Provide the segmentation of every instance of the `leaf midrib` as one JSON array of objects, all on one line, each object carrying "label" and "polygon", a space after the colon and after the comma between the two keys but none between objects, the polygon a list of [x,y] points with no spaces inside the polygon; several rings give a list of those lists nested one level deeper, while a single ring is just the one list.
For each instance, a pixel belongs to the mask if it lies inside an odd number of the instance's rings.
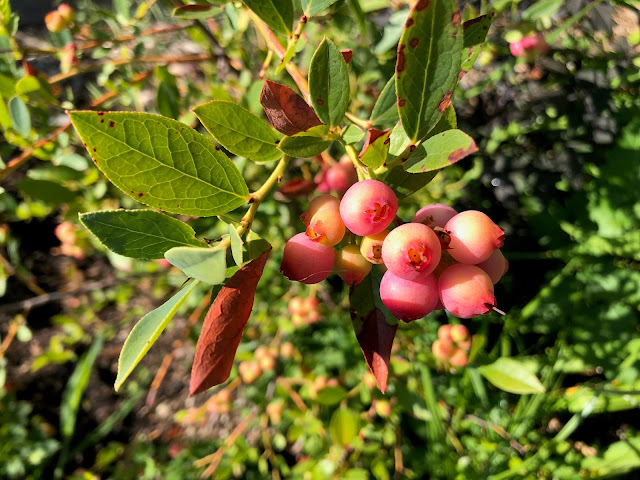
[{"label": "leaf midrib", "polygon": [[[153,234],[147,232],[142,230],[134,230],[130,228],[105,222],[100,220],[94,219],[89,220],[96,224],[114,229],[121,230],[128,232],[135,233],[140,233],[145,236],[157,239],[163,240],[170,243],[176,243],[185,246],[190,247],[195,245],[193,244],[184,242]],[[138,250],[143,250],[143,248],[138,248]],[[197,240],[194,235],[194,240]]]}]

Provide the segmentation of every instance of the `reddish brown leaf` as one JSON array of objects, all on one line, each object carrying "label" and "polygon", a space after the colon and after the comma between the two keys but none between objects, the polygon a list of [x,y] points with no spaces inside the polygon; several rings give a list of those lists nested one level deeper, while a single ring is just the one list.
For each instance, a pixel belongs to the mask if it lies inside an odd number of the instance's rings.
[{"label": "reddish brown leaf", "polygon": [[352,57],[353,53],[352,49],[344,49],[346,50],[341,50],[341,53],[347,65],[349,64]]},{"label": "reddish brown leaf", "polygon": [[290,136],[305,131],[314,126],[321,125],[322,123],[317,116],[314,110],[307,104],[303,98],[290,88],[281,84],[267,80],[264,85],[260,97],[260,101],[269,120],[275,129],[284,134]]},{"label": "reddish brown leaf", "polygon": [[190,396],[194,395],[226,381],[229,377],[233,363],[234,357],[253,306],[256,287],[262,275],[265,264],[271,252],[270,248],[258,257],[242,267],[231,277],[221,289],[206,315],[202,331],[197,342],[190,382]]},{"label": "reddish brown leaf", "polygon": [[308,180],[301,178],[295,178],[286,183],[279,187],[279,192],[289,198],[292,198],[297,196],[306,195],[314,191],[317,187],[316,183],[312,180]]},{"label": "reddish brown leaf", "polygon": [[376,140],[383,135],[389,132],[389,129],[384,130],[374,129],[376,128],[371,128],[367,131],[367,135],[361,153],[359,154],[359,158],[362,158],[369,146]]},{"label": "reddish brown leaf", "polygon": [[356,327],[357,323],[353,322],[355,333],[366,361],[377,382],[382,393],[386,391],[389,368],[390,355],[397,328],[397,324],[393,325],[388,324],[383,314],[378,308],[374,308],[368,316],[364,318],[360,327]]}]

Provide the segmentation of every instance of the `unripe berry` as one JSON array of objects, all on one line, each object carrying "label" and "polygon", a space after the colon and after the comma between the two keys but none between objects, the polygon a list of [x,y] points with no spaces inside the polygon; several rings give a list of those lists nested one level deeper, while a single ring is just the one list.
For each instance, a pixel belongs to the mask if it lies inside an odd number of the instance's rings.
[{"label": "unripe berry", "polygon": [[362,256],[372,263],[377,264],[383,264],[382,255],[382,247],[384,240],[390,231],[385,229],[381,232],[374,235],[364,236],[361,243],[360,250]]},{"label": "unripe berry", "polygon": [[356,235],[367,236],[379,233],[391,224],[395,217],[398,207],[397,197],[388,185],[376,180],[362,180],[350,187],[344,195],[340,203],[340,214],[347,228]]},{"label": "unripe berry", "polygon": [[290,239],[285,246],[280,271],[288,278],[293,281],[298,281],[307,284],[314,284],[326,279],[331,272],[335,257],[335,250],[330,246],[315,242],[304,233],[299,233]]},{"label": "unripe berry", "polygon": [[461,324],[453,325],[450,331],[451,339],[456,343],[462,342],[468,339],[469,333],[467,328]]},{"label": "unripe berry", "polygon": [[437,227],[443,228],[450,219],[458,213],[455,209],[447,205],[439,203],[433,203],[422,208],[415,214],[412,220],[413,223],[422,223],[432,228]]},{"label": "unripe berry", "polygon": [[347,164],[342,162],[335,164],[327,170],[324,180],[330,189],[341,193],[346,191],[350,187],[358,181],[357,173],[353,165],[349,159]]},{"label": "unripe berry", "polygon": [[293,357],[293,356],[295,352],[295,346],[290,342],[285,342],[281,345],[280,350],[280,354],[283,358],[287,359]]},{"label": "unripe berry", "polygon": [[272,402],[268,404],[266,408],[266,412],[269,417],[272,424],[275,425],[279,424],[281,420],[283,411],[284,411],[284,406],[282,400],[278,400]]},{"label": "unripe berry", "polygon": [[262,373],[260,365],[257,361],[243,361],[238,366],[238,372],[243,382],[243,383],[250,384],[254,382],[260,375]]},{"label": "unripe berry", "polygon": [[435,357],[439,360],[444,362],[448,360],[453,350],[453,347],[451,343],[439,338],[433,342],[432,347],[432,352]]},{"label": "unripe berry", "polygon": [[369,273],[372,268],[372,264],[360,254],[360,249],[355,245],[350,243],[337,252],[334,269],[337,273],[347,285],[352,286],[358,285]]},{"label": "unripe berry", "polygon": [[438,284],[440,298],[445,308],[454,315],[460,318],[470,318],[474,316],[487,313],[495,307],[496,303],[493,285],[488,275],[475,265],[457,264],[450,267],[441,274]]},{"label": "unripe berry", "polygon": [[432,229],[423,224],[415,223],[407,223],[396,228],[389,233],[384,240],[382,250],[382,256],[384,263],[391,272],[400,277],[410,280],[415,280],[425,276],[434,271],[441,259],[441,250],[440,241]]},{"label": "unripe berry", "polygon": [[302,315],[306,314],[306,308],[304,304],[304,300],[299,297],[294,297],[290,299],[288,305],[288,309],[291,314],[298,315]]},{"label": "unripe berry", "polygon": [[453,340],[451,334],[451,330],[453,326],[454,325],[448,324],[444,324],[439,327],[437,333],[439,339],[449,344],[453,342]]},{"label": "unripe berry", "polygon": [[50,12],[46,14],[45,19],[45,23],[48,30],[53,33],[58,33],[63,31],[66,27],[67,23],[60,13],[56,10]]},{"label": "unripe berry", "polygon": [[321,320],[320,312],[316,310],[313,310],[308,313],[306,317],[306,323],[308,324],[312,324],[317,322]]},{"label": "unripe berry", "polygon": [[388,400],[376,400],[374,405],[374,409],[377,415],[383,418],[386,418],[390,416],[392,412],[391,405]]},{"label": "unripe berry", "polygon": [[306,314],[309,314],[317,310],[320,304],[319,300],[314,296],[309,296],[303,300],[303,303]]},{"label": "unripe berry", "polygon": [[450,234],[449,248],[448,252],[454,259],[462,263],[474,265],[484,261],[497,249],[503,245],[504,239],[504,231],[499,227],[484,213],[473,210],[467,210],[456,215],[447,222],[445,229]]},{"label": "unripe berry", "polygon": [[486,272],[491,279],[493,284],[496,284],[508,270],[508,262],[507,260],[499,249],[498,249],[493,252],[489,258],[477,265],[480,268]]},{"label": "unripe berry", "polygon": [[74,21],[75,17],[75,13],[73,9],[67,4],[63,3],[58,6],[58,7],[57,11],[67,24],[69,24]]},{"label": "unripe berry", "polygon": [[307,228],[305,233],[311,239],[322,244],[332,246],[340,242],[344,236],[345,232],[345,226],[340,215],[340,202],[336,197],[327,194],[314,198],[308,208],[300,217],[302,221]]},{"label": "unripe berry", "polygon": [[456,349],[451,355],[449,359],[450,365],[454,367],[462,367],[466,366],[468,362],[468,358],[467,354],[464,350],[460,349]]},{"label": "unripe berry", "polygon": [[391,312],[395,317],[405,322],[408,322],[425,316],[433,310],[438,300],[437,283],[436,277],[430,274],[416,280],[408,280],[394,275],[391,271],[387,271],[382,278],[380,286],[380,294],[382,302]]}]

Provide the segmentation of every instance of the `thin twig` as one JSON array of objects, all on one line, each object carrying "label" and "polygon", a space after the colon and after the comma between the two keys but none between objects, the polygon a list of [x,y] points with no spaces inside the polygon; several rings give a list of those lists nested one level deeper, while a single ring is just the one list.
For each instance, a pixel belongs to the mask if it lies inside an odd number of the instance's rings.
[{"label": "thin twig", "polygon": [[4,256],[0,254],[0,265],[5,269],[7,274],[16,276],[27,288],[37,295],[42,295],[47,293],[43,289],[32,280],[28,277],[19,272]]},{"label": "thin twig", "polygon": [[509,441],[511,447],[517,451],[520,455],[524,456],[526,452],[525,448],[518,442],[509,435],[503,428],[496,424],[482,419],[474,415],[470,414],[466,414],[464,418],[471,421],[484,428],[488,428],[492,430],[499,435],[504,439]]},{"label": "thin twig", "polygon": [[9,329],[6,336],[0,345],[0,359],[4,358],[4,355],[8,349],[16,335],[22,321],[14,321],[9,324]]}]

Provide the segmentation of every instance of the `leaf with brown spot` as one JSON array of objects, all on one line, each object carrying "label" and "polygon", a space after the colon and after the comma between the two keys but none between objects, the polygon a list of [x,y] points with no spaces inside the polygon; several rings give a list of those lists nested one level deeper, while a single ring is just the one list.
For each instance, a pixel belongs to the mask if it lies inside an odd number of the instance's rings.
[{"label": "leaf with brown spot", "polygon": [[385,163],[388,155],[390,144],[390,129],[382,130],[372,128],[368,130],[364,145],[359,157],[362,163],[374,169],[379,167]]},{"label": "leaf with brown spot", "polygon": [[455,129],[451,129],[438,134],[431,137],[418,146],[411,154],[403,166],[404,170],[410,173],[421,173],[440,169],[457,162],[462,159],[478,150],[474,140],[468,135],[460,130]]},{"label": "leaf with brown spot", "polygon": [[258,257],[240,268],[226,283],[221,289],[206,315],[202,331],[197,342],[190,382],[190,397],[226,381],[229,377],[233,363],[234,357],[253,306],[256,287],[262,275],[264,267],[271,251],[270,247]]},{"label": "leaf with brown spot", "polygon": [[464,37],[463,46],[461,57],[461,71],[460,78],[470,71],[474,64],[484,45],[489,28],[495,16],[495,11],[467,21],[462,24]]},{"label": "leaf with brown spot", "polygon": [[290,136],[307,130],[312,127],[323,124],[320,120],[313,109],[307,104],[303,98],[290,88],[282,84],[267,80],[264,85],[260,95],[260,101],[270,122],[275,129],[284,134]]}]

